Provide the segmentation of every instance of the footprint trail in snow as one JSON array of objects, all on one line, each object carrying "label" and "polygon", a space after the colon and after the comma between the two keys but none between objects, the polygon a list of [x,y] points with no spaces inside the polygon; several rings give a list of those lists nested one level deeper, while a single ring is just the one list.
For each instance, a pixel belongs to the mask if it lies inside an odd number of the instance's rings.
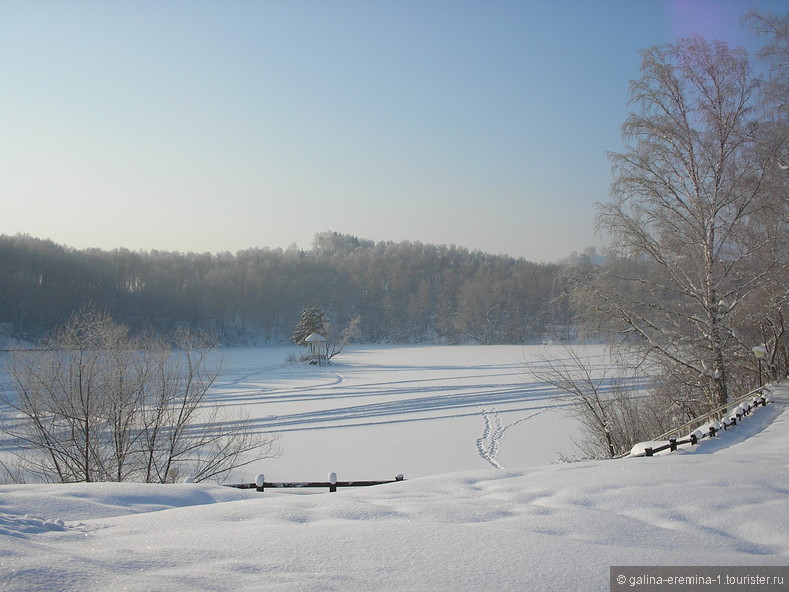
[{"label": "footprint trail in snow", "polygon": [[517,425],[542,413],[542,410],[522,418],[510,424],[504,425],[501,415],[494,407],[489,412],[487,409],[480,407],[485,425],[482,436],[476,440],[476,445],[480,456],[494,467],[500,469],[505,468],[498,462],[497,457],[500,450],[500,444],[502,439],[508,430]]}]

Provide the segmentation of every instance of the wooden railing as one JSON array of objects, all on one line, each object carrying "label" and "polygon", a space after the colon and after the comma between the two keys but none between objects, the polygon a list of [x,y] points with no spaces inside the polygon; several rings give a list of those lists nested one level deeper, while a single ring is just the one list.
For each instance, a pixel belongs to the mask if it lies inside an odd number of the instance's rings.
[{"label": "wooden railing", "polygon": [[398,475],[392,480],[338,481],[336,473],[328,473],[327,481],[301,482],[270,482],[265,480],[265,475],[261,474],[257,475],[254,483],[250,483],[232,484],[227,486],[242,489],[255,489],[260,492],[264,492],[267,489],[290,489],[313,488],[328,488],[329,492],[336,492],[339,487],[365,487],[399,482],[405,480],[404,475]]},{"label": "wooden railing", "polygon": [[769,388],[765,387],[760,387],[730,402],[688,422],[655,438],[655,440],[667,440],[673,437],[677,437],[681,434],[693,431],[699,427],[713,421],[722,419],[729,414],[729,410],[735,410],[739,405],[751,403],[754,398],[765,398],[769,393]]},{"label": "wooden railing", "polygon": [[[751,392],[735,400],[662,435],[655,438],[655,442],[667,441],[666,443],[655,446],[647,446],[642,453],[630,453],[625,456],[645,456],[650,457],[659,452],[666,450],[675,451],[679,445],[688,444],[695,445],[705,437],[714,437],[721,431],[736,426],[739,421],[757,407],[767,405],[769,389],[762,387]],[[689,434],[683,439],[678,439],[679,434]],[[699,429],[703,426],[707,426],[705,430]]]}]

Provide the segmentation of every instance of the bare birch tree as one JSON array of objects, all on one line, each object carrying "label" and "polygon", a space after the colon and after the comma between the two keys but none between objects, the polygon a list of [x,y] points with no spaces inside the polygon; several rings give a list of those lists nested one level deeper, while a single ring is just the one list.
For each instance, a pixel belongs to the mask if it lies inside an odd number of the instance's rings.
[{"label": "bare birch tree", "polygon": [[789,15],[761,14],[752,11],[745,18],[757,34],[766,41],[759,54],[766,71],[761,103],[762,123],[759,130],[759,155],[763,160],[766,173],[764,185],[772,213],[772,225],[767,229],[773,246],[772,259],[775,263],[767,282],[762,285],[759,299],[743,313],[741,333],[750,334],[752,343],[763,345],[768,353],[766,364],[767,380],[777,379],[787,375],[789,368],[789,344],[784,320],[789,313],[789,264],[787,260],[789,233],[786,228],[789,223]]},{"label": "bare birch tree", "polygon": [[724,404],[729,396],[730,366],[747,353],[733,336],[731,317],[769,271],[762,253],[769,243],[768,237],[758,231],[766,210],[763,189],[765,170],[756,150],[758,119],[754,107],[759,82],[752,76],[746,52],[696,37],[642,51],[642,77],[631,83],[631,104],[635,109],[622,126],[625,152],[610,154],[614,175],[611,202],[598,206],[598,227],[610,234],[612,262],[587,292],[617,331],[681,382],[704,394],[706,407]]}]

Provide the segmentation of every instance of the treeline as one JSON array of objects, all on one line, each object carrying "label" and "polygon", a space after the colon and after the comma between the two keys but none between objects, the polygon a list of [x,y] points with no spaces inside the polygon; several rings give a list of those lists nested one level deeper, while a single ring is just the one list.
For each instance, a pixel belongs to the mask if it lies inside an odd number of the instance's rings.
[{"label": "treeline", "polygon": [[439,246],[410,242],[374,242],[332,232],[316,234],[312,250],[253,249],[221,254],[89,249],[77,250],[25,235],[0,236],[0,333],[32,341],[48,333],[86,303],[109,312],[115,320],[136,329],[151,328],[164,332],[180,326],[209,331],[225,344],[250,344],[288,340],[305,306],[320,306],[338,329],[360,316],[358,342],[522,343],[569,324],[572,312],[560,302],[562,265],[538,264],[502,255],[492,255],[455,246]]}]

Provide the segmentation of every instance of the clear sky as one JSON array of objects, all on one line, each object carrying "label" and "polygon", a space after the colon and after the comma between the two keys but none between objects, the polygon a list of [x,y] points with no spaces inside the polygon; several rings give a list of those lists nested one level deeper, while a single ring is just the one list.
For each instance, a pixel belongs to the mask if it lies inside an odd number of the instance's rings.
[{"label": "clear sky", "polygon": [[254,247],[310,248],[314,233],[331,230],[370,239],[448,244],[548,262],[606,241],[594,233],[594,202],[607,201],[611,177],[606,151],[621,150],[620,127],[625,118],[629,81],[639,76],[640,49],[697,33],[757,50],[757,42],[738,20],[751,8],[784,14],[789,7],[785,0],[488,0],[252,0],[86,1],[0,0],[0,234],[24,233],[78,248],[228,252]]}]

